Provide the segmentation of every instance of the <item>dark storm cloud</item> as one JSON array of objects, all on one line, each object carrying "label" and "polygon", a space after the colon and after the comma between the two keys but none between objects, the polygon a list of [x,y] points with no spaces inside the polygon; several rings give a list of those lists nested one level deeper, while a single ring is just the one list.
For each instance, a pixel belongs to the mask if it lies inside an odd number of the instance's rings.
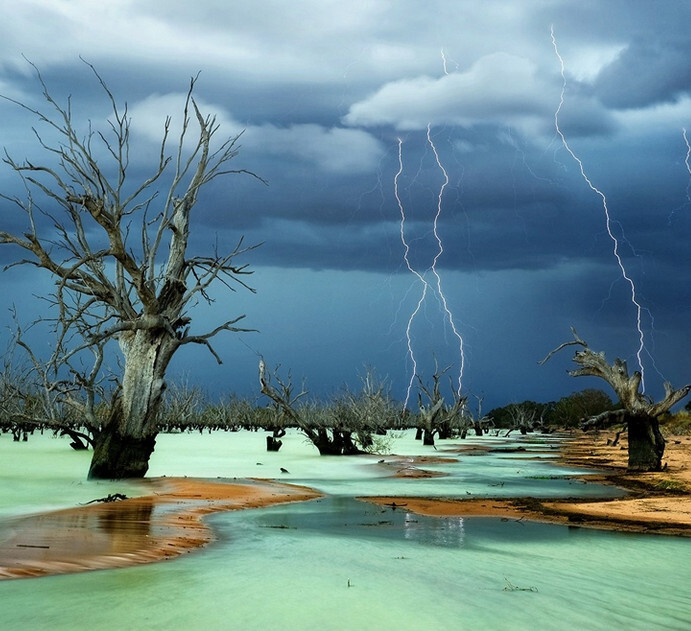
[{"label": "dark storm cloud", "polygon": [[601,70],[594,84],[595,92],[606,106],[619,109],[636,108],[677,101],[681,96],[691,96],[691,44],[687,34],[675,41],[666,41],[661,38],[649,39],[640,38],[630,43],[614,62]]},{"label": "dark storm cloud", "polygon": [[[568,326],[581,324],[593,346],[629,357],[637,342],[629,287],[617,265],[600,195],[591,190],[555,130],[555,114],[564,88],[558,123],[592,183],[606,196],[619,252],[640,293],[646,335],[657,341],[656,365],[676,381],[682,380],[682,365],[669,340],[688,345],[691,282],[687,257],[691,206],[682,127],[691,128],[690,5],[685,1],[589,0],[465,2],[384,2],[327,0],[235,2],[179,0],[111,3],[35,1],[15,4],[0,26],[0,93],[33,106],[41,105],[41,89],[23,54],[40,68],[48,85],[63,104],[70,94],[75,119],[106,131],[110,105],[82,58],[94,64],[120,103],[127,102],[132,124],[131,182],[147,178],[156,159],[165,115],[171,115],[176,130],[189,78],[200,73],[195,93],[202,111],[216,115],[223,135],[243,133],[233,167],[252,171],[269,183],[241,174],[218,180],[202,194],[194,219],[193,252],[230,250],[244,234],[246,245],[264,244],[242,258],[253,266],[259,297],[237,293],[217,301],[214,308],[240,309],[262,329],[263,350],[313,380],[356,373],[367,359],[396,380],[397,395],[408,379],[403,329],[419,289],[404,263],[400,210],[393,188],[397,181],[412,265],[424,273],[438,254],[434,217],[444,249],[437,262],[468,340],[468,387],[500,398],[555,397],[578,387],[563,376],[568,360],[549,371],[524,368],[521,357],[544,354],[569,336]],[[14,158],[48,159],[29,131],[36,122],[7,101],[0,101],[2,144]],[[422,353],[443,352],[447,331],[428,306],[429,331],[418,330]],[[0,201],[0,230],[23,231],[27,222],[7,201]],[[22,182],[5,169],[0,175],[2,193],[22,196]],[[564,78],[550,38],[551,26],[564,63]],[[17,252],[3,246],[0,262],[12,262]],[[13,287],[32,272],[14,268]],[[439,208],[442,166],[449,177]],[[253,355],[241,370],[254,376]],[[427,139],[428,124],[441,167]],[[306,348],[318,349],[311,362],[304,357]]]}]

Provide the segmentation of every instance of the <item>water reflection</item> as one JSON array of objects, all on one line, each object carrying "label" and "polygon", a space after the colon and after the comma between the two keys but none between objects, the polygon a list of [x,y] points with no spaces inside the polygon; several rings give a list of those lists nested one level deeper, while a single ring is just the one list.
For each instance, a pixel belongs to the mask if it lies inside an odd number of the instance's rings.
[{"label": "water reflection", "polygon": [[[408,513],[404,521],[403,527],[406,539],[417,541],[423,541],[431,545],[446,547],[461,547],[464,541],[465,533],[463,517],[449,517],[436,519],[437,523],[424,520],[421,521],[415,514]],[[432,528],[429,527],[433,524]]]},{"label": "water reflection", "polygon": [[80,508],[0,521],[0,565],[5,576],[41,574],[48,568],[57,568],[58,572],[71,568],[89,565],[91,559],[98,559],[101,567],[118,564],[117,560],[126,555],[147,550],[152,542],[151,522],[154,506],[150,499],[142,499],[117,502],[84,508]]},{"label": "water reflection", "polygon": [[[420,516],[401,508],[384,508],[365,502],[343,497],[328,497],[303,505],[278,506],[273,509],[254,512],[243,515],[243,519],[237,521],[237,515],[213,519],[225,533],[224,524],[228,519],[238,526],[240,521],[248,528],[254,530],[253,535],[270,530],[280,537],[282,532],[285,538],[296,536],[325,537],[333,536],[356,539],[403,541],[423,546],[458,548],[464,546],[465,532],[465,522],[463,517],[451,517],[441,518]],[[238,545],[242,545],[242,536]]]}]

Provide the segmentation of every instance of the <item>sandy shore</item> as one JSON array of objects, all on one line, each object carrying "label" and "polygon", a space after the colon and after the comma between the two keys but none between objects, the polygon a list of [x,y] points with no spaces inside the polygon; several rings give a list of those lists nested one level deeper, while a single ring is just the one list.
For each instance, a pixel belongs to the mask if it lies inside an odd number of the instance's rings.
[{"label": "sandy shore", "polygon": [[[263,480],[206,480],[182,478],[159,478],[144,481],[149,491],[145,496],[111,502],[95,503],[59,511],[7,520],[0,530],[0,579],[32,577],[128,566],[165,560],[204,546],[214,539],[213,531],[201,519],[206,514],[317,498],[322,495],[313,489]],[[661,473],[626,475],[626,442],[611,447],[612,434],[602,432],[594,435],[578,434],[562,448],[561,458],[566,464],[598,468],[603,474],[589,475],[583,480],[614,484],[627,490],[625,498],[604,500],[540,500],[533,498],[490,499],[451,499],[384,497],[369,497],[360,499],[429,516],[490,516],[521,520],[526,519],[616,530],[691,536],[691,436],[669,437],[665,456],[666,470]],[[391,474],[400,477],[426,477],[427,472],[419,466],[433,462],[429,459],[402,458],[393,461]]]},{"label": "sandy shore", "polygon": [[214,539],[213,532],[201,518],[205,515],[215,512],[260,507],[281,503],[313,499],[322,496],[316,490],[298,486],[257,480],[226,481],[179,478],[160,478],[145,481],[150,488],[150,495],[104,503],[94,503],[64,510],[14,519],[4,524],[0,534],[0,579],[31,577],[128,566],[164,560],[204,546]]},{"label": "sandy shore", "polygon": [[614,432],[600,432],[592,434],[574,434],[574,438],[565,444],[561,452],[561,461],[567,464],[603,470],[603,474],[589,475],[582,480],[616,485],[628,492],[622,499],[586,500],[541,500],[534,498],[486,499],[450,499],[383,497],[372,497],[360,499],[429,516],[492,516],[513,519],[524,519],[623,531],[691,536],[691,436],[673,436],[668,438],[664,461],[666,469],[660,473],[626,474],[627,444],[625,435],[617,446],[612,446]]},{"label": "sandy shore", "polygon": [[655,473],[626,474],[626,466],[628,454],[626,436],[617,447],[610,444],[614,438],[614,432],[601,432],[597,434],[590,434],[568,444],[563,451],[564,462],[581,466],[592,466],[606,471],[605,480],[629,491],[626,498],[611,501],[597,502],[544,502],[543,510],[567,517],[571,521],[584,521],[588,525],[638,531],[691,536],[691,436],[668,436],[663,462],[664,471]]}]

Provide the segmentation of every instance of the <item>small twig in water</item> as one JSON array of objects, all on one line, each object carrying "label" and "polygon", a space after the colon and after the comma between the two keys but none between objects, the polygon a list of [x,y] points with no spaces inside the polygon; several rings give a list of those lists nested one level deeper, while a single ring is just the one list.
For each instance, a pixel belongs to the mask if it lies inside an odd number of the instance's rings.
[{"label": "small twig in water", "polygon": [[528,587],[519,587],[512,584],[507,577],[504,577],[506,582],[506,586],[504,587],[504,591],[517,591],[534,592],[538,592],[538,588],[534,586]]}]

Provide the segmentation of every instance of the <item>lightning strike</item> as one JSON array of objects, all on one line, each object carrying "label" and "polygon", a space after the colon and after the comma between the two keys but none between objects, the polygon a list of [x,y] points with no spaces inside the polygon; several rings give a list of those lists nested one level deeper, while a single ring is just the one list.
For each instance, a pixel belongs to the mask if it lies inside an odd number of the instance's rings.
[{"label": "lightning strike", "polygon": [[417,373],[417,363],[412,343],[412,336],[411,331],[413,323],[419,312],[425,300],[429,286],[423,275],[421,274],[411,265],[409,255],[410,251],[410,247],[405,235],[405,227],[406,219],[405,210],[399,192],[399,179],[403,171],[403,165],[402,152],[403,140],[398,137],[398,157],[399,167],[394,179],[394,193],[400,214],[400,238],[404,248],[404,254],[403,258],[408,270],[417,277],[423,287],[421,295],[415,308],[408,319],[406,327],[406,335],[407,349],[412,365],[412,374],[406,391],[406,395],[403,407],[407,408],[408,403],[413,386],[415,377]]},{"label": "lightning strike", "polygon": [[629,286],[631,299],[636,311],[636,325],[639,343],[636,355],[641,376],[641,386],[643,393],[645,389],[644,369],[642,360],[642,356],[645,350],[644,337],[642,326],[642,307],[638,300],[635,284],[632,278],[628,275],[619,251],[619,242],[612,229],[612,222],[605,194],[592,183],[585,171],[583,163],[571,148],[559,125],[559,115],[564,104],[567,83],[566,78],[564,61],[559,51],[554,33],[555,28],[551,27],[551,40],[556,55],[559,61],[562,80],[562,85],[559,103],[554,115],[555,129],[565,149],[577,164],[582,177],[590,189],[601,198],[606,224],[606,230],[613,246],[613,252],[622,276]]},{"label": "lightning strike", "polygon": [[[425,277],[426,272],[431,272],[435,278],[436,292],[443,309],[445,322],[447,319],[454,336],[458,341],[458,349],[460,361],[457,385],[457,396],[461,396],[463,374],[465,364],[464,341],[455,324],[454,319],[442,287],[442,280],[437,268],[437,264],[444,251],[443,243],[438,228],[445,191],[450,181],[448,173],[442,163],[438,151],[431,134],[431,123],[428,122],[426,136],[427,142],[434,156],[436,164],[443,176],[443,181],[438,191],[436,209],[432,225],[434,238],[437,244],[437,250],[429,268],[422,273],[412,266],[410,260],[410,247],[405,234],[406,215],[399,191],[399,180],[403,172],[403,140],[398,137],[398,170],[394,177],[394,194],[400,214],[400,238],[404,248],[403,258],[407,268],[420,282],[422,289],[419,299],[407,322],[406,329],[407,352],[412,365],[412,373],[407,387],[403,408],[407,408],[417,372],[417,364],[412,339],[412,326],[426,299],[428,292],[432,287]],[[448,75],[447,60],[443,49],[440,50],[444,75]]]},{"label": "lightning strike", "polygon": [[442,185],[439,190],[437,201],[437,208],[433,223],[433,233],[437,243],[438,249],[431,266],[431,270],[435,277],[437,282],[437,292],[442,302],[443,308],[452,330],[453,334],[458,340],[460,363],[458,379],[457,395],[461,396],[462,383],[465,361],[464,344],[463,339],[456,327],[451,310],[449,308],[442,286],[441,278],[436,268],[437,263],[444,251],[442,241],[438,231],[438,223],[442,210],[442,202],[445,189],[449,182],[449,177],[447,172],[441,162],[437,149],[431,137],[431,124],[427,125],[427,140],[433,152],[437,164],[443,175],[444,180]]},{"label": "lightning strike", "polygon": [[[687,171],[691,178],[691,165],[690,161],[691,155],[691,145],[687,136],[687,132],[686,128],[682,128],[682,134],[687,150],[684,161]],[[689,194],[689,190],[691,187],[691,182],[687,188],[687,198],[691,199]]]},{"label": "lightning strike", "polygon": [[441,56],[443,69],[444,74],[447,75],[449,74],[447,66],[447,62],[445,54],[443,49],[442,48],[440,52]]},{"label": "lightning strike", "polygon": [[430,266],[423,274],[410,263],[410,246],[405,235],[406,215],[399,191],[399,181],[404,169],[403,160],[403,140],[398,138],[398,170],[394,177],[394,194],[400,214],[400,238],[404,248],[403,258],[407,268],[419,281],[422,287],[421,294],[407,322],[406,331],[407,354],[412,364],[412,373],[406,392],[404,408],[407,406],[417,373],[417,362],[413,346],[412,335],[412,326],[426,299],[429,291],[435,291],[425,277],[425,273],[429,271],[434,275],[435,279],[436,292],[442,305],[445,321],[447,319],[454,336],[458,341],[458,348],[460,363],[457,384],[457,395],[461,394],[465,357],[463,339],[457,328],[442,285],[442,280],[437,268],[438,261],[444,252],[443,243],[438,228],[439,221],[442,211],[442,205],[445,190],[449,183],[449,176],[441,161],[440,157],[431,135],[431,124],[427,125],[427,141],[432,151],[437,165],[443,176],[443,182],[437,195],[436,209],[433,221],[433,235],[437,244],[437,249]]}]

